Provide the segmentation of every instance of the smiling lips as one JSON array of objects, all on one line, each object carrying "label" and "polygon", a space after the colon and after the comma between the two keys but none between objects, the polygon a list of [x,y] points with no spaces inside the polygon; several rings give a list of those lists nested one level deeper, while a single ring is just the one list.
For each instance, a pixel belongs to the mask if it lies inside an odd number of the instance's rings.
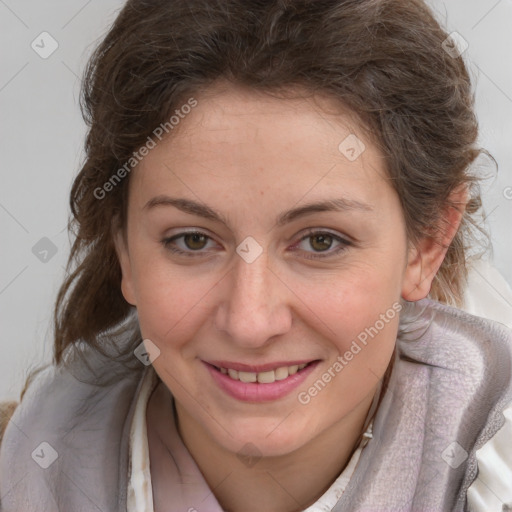
[{"label": "smiling lips", "polygon": [[320,362],[319,360],[303,360],[301,361],[286,361],[263,365],[248,365],[224,361],[203,361],[214,380],[222,390],[232,397],[247,402],[263,402],[276,400],[287,395],[295,388],[301,384]]},{"label": "smiling lips", "polygon": [[264,384],[272,383],[276,381],[283,380],[296,373],[307,366],[307,363],[302,363],[304,364],[278,367],[274,370],[259,372],[238,371],[231,368],[226,368],[222,367],[218,368],[220,372],[228,376],[234,380],[237,380],[246,383],[254,383],[256,382]]}]

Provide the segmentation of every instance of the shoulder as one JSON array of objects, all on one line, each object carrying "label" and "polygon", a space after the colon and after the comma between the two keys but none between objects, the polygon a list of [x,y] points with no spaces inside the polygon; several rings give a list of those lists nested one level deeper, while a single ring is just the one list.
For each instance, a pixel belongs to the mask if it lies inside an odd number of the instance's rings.
[{"label": "shoulder", "polygon": [[[500,511],[512,509],[512,446],[510,442],[512,438],[512,403],[503,409],[502,414],[505,420],[498,432],[481,447],[476,452],[476,456],[478,471],[476,478],[466,493],[470,512],[487,512],[493,510]],[[512,290],[507,282],[490,261],[478,260],[471,263],[468,274],[468,282],[465,291],[463,309],[473,315],[499,322],[507,327],[512,329]]]},{"label": "shoulder", "polygon": [[512,438],[512,402],[503,412],[505,422],[499,431],[486,444],[476,451],[478,470],[477,478],[470,487],[467,493],[468,504],[470,512],[487,512],[495,510],[499,512],[512,509],[512,446],[510,442]]},{"label": "shoulder", "polygon": [[[51,366],[40,372],[30,384],[19,403],[1,404],[2,423],[7,424],[1,440],[0,451],[0,493],[2,500],[0,508],[8,510],[57,510],[55,497],[59,498],[59,510],[88,510],[90,505],[87,496],[94,495],[98,508],[102,510],[117,510],[116,505],[119,495],[111,490],[125,488],[130,423],[135,394],[144,365],[134,356],[137,367],[129,372],[123,365],[105,361],[95,362],[88,358],[89,368],[81,364],[77,358],[65,366]],[[81,492],[79,497],[59,475],[67,475],[73,481],[81,481]],[[48,452],[48,471],[41,471],[33,454],[36,447],[36,457],[44,457]],[[17,492],[8,493],[14,486]]]}]

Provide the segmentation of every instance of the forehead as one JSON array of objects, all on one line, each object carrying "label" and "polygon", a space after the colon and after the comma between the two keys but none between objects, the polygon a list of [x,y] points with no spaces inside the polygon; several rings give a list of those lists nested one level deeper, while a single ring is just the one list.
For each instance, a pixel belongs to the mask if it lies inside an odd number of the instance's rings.
[{"label": "forehead", "polygon": [[233,199],[244,194],[278,194],[280,198],[289,197],[289,201],[315,200],[330,192],[345,192],[363,201],[377,200],[387,182],[384,158],[368,138],[355,116],[329,97],[317,96],[276,97],[259,92],[231,86],[212,88],[201,94],[193,95],[198,104],[180,119],[178,126],[141,161],[132,177],[137,184],[135,190],[155,195],[167,187],[188,194],[194,194],[205,200],[218,198]]},{"label": "forehead", "polygon": [[[199,151],[212,150],[220,151],[228,145],[238,147],[246,153],[251,153],[251,149],[265,147],[265,152],[259,157],[264,158],[278,150],[281,160],[295,156],[302,158],[307,154],[317,159],[339,159],[340,155],[339,143],[351,134],[356,135],[361,141],[368,138],[354,114],[330,97],[310,94],[305,97],[305,92],[290,91],[284,96],[232,86],[215,86],[196,97],[197,105],[180,123],[174,137],[169,137],[169,145],[176,149],[192,147]],[[371,148],[371,153],[377,156],[376,148]],[[234,152],[232,147],[231,153],[224,155],[227,159]],[[365,140],[365,145],[369,146],[369,141]]]}]

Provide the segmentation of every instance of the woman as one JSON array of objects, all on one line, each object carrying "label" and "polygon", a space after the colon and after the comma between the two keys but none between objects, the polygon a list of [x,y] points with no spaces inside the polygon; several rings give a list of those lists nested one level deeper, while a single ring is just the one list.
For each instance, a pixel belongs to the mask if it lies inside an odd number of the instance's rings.
[{"label": "woman", "polygon": [[61,288],[55,311],[55,362],[28,382],[4,435],[0,457],[1,510],[313,511],[478,510],[480,495],[474,492],[478,469],[476,450],[489,443],[504,425],[503,411],[512,400],[512,333],[501,324],[460,311],[474,214],[479,207],[478,180],[469,170],[479,153],[470,81],[462,59],[445,49],[448,37],[422,2],[397,0],[242,2],[242,1],[128,1],[88,65],[83,92],[83,110],[90,127],[86,143],[87,159],[72,188],[71,203],[76,231],[70,262],[77,265]]}]

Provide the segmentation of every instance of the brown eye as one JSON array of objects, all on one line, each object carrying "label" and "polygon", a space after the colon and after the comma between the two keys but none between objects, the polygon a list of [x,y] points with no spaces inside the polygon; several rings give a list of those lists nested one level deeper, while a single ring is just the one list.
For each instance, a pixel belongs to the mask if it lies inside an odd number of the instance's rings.
[{"label": "brown eye", "polygon": [[204,248],[206,244],[209,237],[200,233],[191,233],[183,235],[183,240],[188,249],[195,250],[200,250]]},{"label": "brown eye", "polygon": [[162,245],[169,251],[179,255],[195,257],[193,256],[206,256],[209,251],[207,250],[213,248],[208,246],[208,242],[214,242],[212,238],[202,232],[191,231],[185,232],[166,238],[161,241]]},{"label": "brown eye", "polygon": [[317,251],[324,251],[330,248],[332,244],[333,240],[333,236],[326,234],[317,234],[309,237],[312,242],[310,243],[311,247]]},{"label": "brown eye", "polygon": [[303,253],[303,257],[307,259],[325,259],[339,255],[347,250],[354,245],[352,242],[332,233],[317,230],[317,231],[308,231],[305,236],[301,238],[299,242],[291,251],[297,251],[298,249]]}]

